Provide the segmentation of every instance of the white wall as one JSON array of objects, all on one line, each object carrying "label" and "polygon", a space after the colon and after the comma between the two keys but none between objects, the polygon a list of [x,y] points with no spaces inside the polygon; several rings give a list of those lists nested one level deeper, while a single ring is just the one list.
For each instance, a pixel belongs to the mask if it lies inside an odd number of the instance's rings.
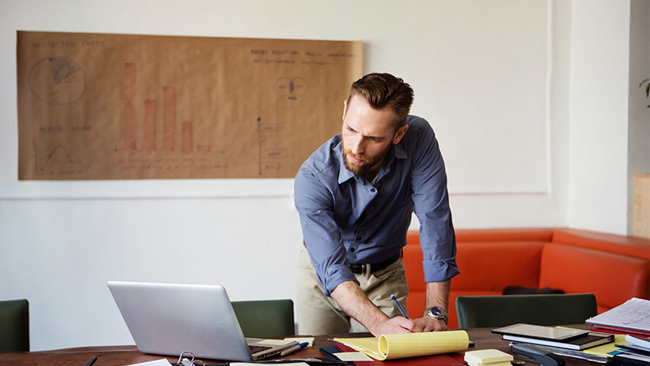
[{"label": "white wall", "polygon": [[[598,21],[624,23],[617,15],[630,7],[599,0],[595,5],[597,18],[588,21],[587,3],[550,0],[448,1],[403,1],[375,0],[311,2],[292,0],[93,1],[71,0],[57,1],[0,1],[0,225],[0,299],[29,298],[31,305],[32,349],[133,343],[105,286],[106,279],[224,284],[234,300],[294,297],[294,262],[302,241],[298,219],[292,203],[292,179],[276,180],[121,181],[89,182],[17,182],[17,144],[15,30],[23,30],[243,37],[364,40],[364,71],[388,71],[401,76],[413,85],[417,96],[412,112],[428,118],[437,133],[448,167],[452,209],[457,227],[570,226],[618,232],[624,220],[613,216],[626,214],[617,202],[627,189],[620,184],[617,164],[627,141],[618,138],[619,124],[600,119],[599,126],[616,137],[611,143],[616,158],[607,167],[617,184],[592,178],[591,170],[581,168],[602,137],[582,145],[576,134],[590,132],[586,120],[573,127],[570,119],[587,120],[592,112],[578,100],[585,93],[572,91],[570,83],[590,79],[586,76],[573,76],[573,67],[602,44],[617,47],[622,35],[618,30],[592,39],[585,36]],[[591,209],[607,209],[612,226],[601,226],[598,216],[577,220],[582,203]],[[620,108],[598,101],[590,106],[618,118]],[[605,188],[614,193],[597,207],[587,202]],[[609,83],[619,89],[620,59],[613,57],[617,72]],[[586,196],[578,187],[588,182],[593,187]],[[597,71],[609,73],[608,65],[596,65]],[[570,57],[576,46],[583,56]],[[582,37],[571,36],[572,26]]]},{"label": "white wall", "polygon": [[569,226],[623,234],[627,234],[628,202],[628,123],[630,2],[614,0],[573,0],[571,75],[571,106],[569,198],[568,221]]}]

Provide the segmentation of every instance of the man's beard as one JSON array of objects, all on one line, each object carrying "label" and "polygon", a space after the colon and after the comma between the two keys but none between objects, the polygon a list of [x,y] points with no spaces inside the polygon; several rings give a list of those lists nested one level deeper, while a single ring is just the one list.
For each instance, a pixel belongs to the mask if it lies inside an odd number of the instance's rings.
[{"label": "man's beard", "polygon": [[[345,148],[344,144],[342,144],[342,151],[344,164],[347,169],[351,172],[356,175],[362,175],[366,173],[379,161],[385,157],[390,146],[384,151],[380,154],[372,158],[365,155],[359,155],[355,154],[350,150]],[[357,159],[361,161],[360,163],[352,162],[347,159],[348,154]]]},{"label": "man's beard", "polygon": [[[370,162],[368,157],[361,155],[352,154],[351,150],[343,149],[343,159],[345,167],[351,172],[356,175],[365,174],[374,164]],[[357,159],[363,161],[360,163],[354,163],[349,161],[347,157],[348,153]]]}]

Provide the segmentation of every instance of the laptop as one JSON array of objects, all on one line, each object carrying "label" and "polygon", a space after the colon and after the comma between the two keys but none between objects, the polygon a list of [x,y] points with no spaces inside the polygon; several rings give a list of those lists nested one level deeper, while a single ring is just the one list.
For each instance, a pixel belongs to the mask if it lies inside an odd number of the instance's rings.
[{"label": "laptop", "polygon": [[178,356],[183,352],[192,352],[195,357],[200,358],[234,361],[254,361],[280,354],[281,352],[298,344],[297,342],[282,342],[261,339],[245,338],[239,324],[225,289],[221,286],[108,281],[107,285],[138,348],[143,353],[173,356]]}]

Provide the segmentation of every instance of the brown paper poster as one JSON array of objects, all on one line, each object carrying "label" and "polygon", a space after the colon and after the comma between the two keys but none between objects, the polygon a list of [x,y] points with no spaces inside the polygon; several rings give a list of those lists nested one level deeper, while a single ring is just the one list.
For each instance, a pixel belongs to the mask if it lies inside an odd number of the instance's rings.
[{"label": "brown paper poster", "polygon": [[303,161],[328,138],[340,132],[343,101],[348,95],[350,84],[362,75],[362,42],[124,35],[39,32],[21,32],[17,34],[19,152],[19,180],[163,179],[186,178],[293,178]]}]

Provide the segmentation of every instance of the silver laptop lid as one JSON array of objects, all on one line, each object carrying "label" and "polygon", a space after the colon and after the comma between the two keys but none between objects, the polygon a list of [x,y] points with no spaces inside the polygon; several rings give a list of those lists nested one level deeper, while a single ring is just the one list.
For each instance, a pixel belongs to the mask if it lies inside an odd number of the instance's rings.
[{"label": "silver laptop lid", "polygon": [[177,356],[186,351],[190,351],[198,358],[241,361],[250,361],[252,358],[242,331],[234,313],[225,289],[221,286],[209,285],[189,285],[109,281],[108,286],[128,328],[139,350],[144,353]]}]

